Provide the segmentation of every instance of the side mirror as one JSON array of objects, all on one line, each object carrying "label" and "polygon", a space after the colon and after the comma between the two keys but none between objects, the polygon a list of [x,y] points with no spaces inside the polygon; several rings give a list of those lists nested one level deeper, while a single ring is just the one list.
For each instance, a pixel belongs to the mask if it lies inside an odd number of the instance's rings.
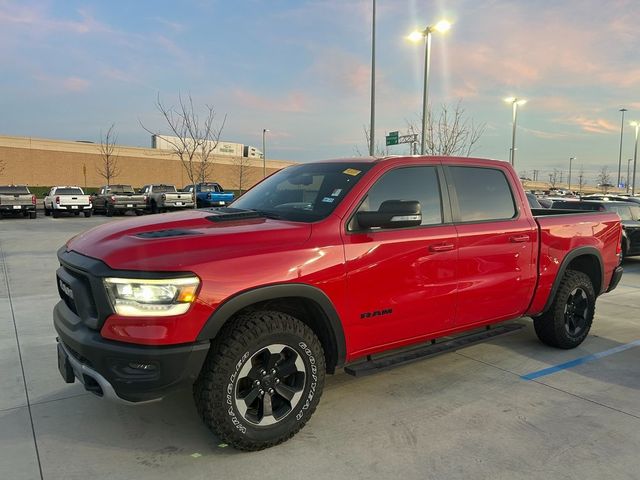
[{"label": "side mirror", "polygon": [[377,228],[400,228],[407,227],[418,226],[422,223],[421,208],[419,201],[393,200],[387,200],[382,203],[377,212],[357,212],[356,217],[359,226],[364,229]]}]

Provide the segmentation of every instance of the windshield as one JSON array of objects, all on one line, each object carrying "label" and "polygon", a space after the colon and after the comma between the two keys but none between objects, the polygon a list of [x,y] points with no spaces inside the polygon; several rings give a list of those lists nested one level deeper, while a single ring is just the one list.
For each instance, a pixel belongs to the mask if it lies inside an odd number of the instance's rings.
[{"label": "windshield", "polygon": [[56,195],[83,195],[83,191],[79,188],[59,188],[55,190]]},{"label": "windshield", "polygon": [[163,185],[154,185],[153,188],[153,192],[158,193],[172,193],[176,192],[176,190],[175,186]]},{"label": "windshield", "polygon": [[21,194],[28,194],[30,193],[27,187],[25,186],[0,186],[0,194],[16,195]]},{"label": "windshield", "polygon": [[128,194],[131,193],[135,193],[132,187],[131,186],[123,185],[112,185],[107,191],[108,193],[117,194],[124,193]]},{"label": "windshield", "polygon": [[363,175],[367,171],[371,168],[372,164],[368,163],[313,163],[288,167],[278,172],[250,190],[232,204],[231,207],[255,210],[265,215],[292,221],[309,222],[321,220],[331,213]]},{"label": "windshield", "polygon": [[200,186],[200,191],[203,192],[221,192],[222,188],[217,184],[203,184],[201,185]]}]

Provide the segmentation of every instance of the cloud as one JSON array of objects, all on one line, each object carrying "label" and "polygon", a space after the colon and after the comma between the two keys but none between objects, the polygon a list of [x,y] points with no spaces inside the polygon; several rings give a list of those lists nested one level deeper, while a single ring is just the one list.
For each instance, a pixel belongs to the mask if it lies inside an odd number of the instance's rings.
[{"label": "cloud", "polygon": [[85,10],[78,10],[79,20],[64,20],[56,18],[44,10],[42,6],[35,5],[4,4],[0,6],[0,26],[6,27],[10,25],[23,26],[31,27],[32,31],[42,34],[46,34],[55,32],[83,34],[112,31],[108,26],[94,19],[92,15]]},{"label": "cloud", "polygon": [[565,138],[569,136],[569,133],[555,132],[551,132],[540,130],[518,126],[519,129],[536,137],[544,139],[554,139]]},{"label": "cloud", "polygon": [[168,20],[161,17],[157,16],[152,18],[153,20],[162,25],[166,27],[176,33],[180,33],[185,30],[185,26],[181,23],[173,21]]},{"label": "cloud", "polygon": [[77,77],[67,77],[62,81],[62,85],[65,90],[73,92],[81,92],[85,91],[89,88],[90,82],[85,79]]},{"label": "cloud", "polygon": [[306,93],[298,91],[292,91],[285,95],[278,98],[266,98],[257,94],[241,88],[237,88],[232,91],[233,98],[242,106],[249,109],[280,112],[297,113],[301,113],[310,111],[310,100]]},{"label": "cloud", "polygon": [[581,116],[575,116],[558,121],[565,123],[576,125],[586,132],[598,134],[607,134],[619,131],[619,126],[603,118],[589,118]]},{"label": "cloud", "polygon": [[[345,51],[334,48],[327,48],[327,49],[315,51],[315,59],[308,72],[314,79],[319,80],[327,86],[331,88],[347,94],[361,94],[369,91],[371,79],[371,68],[369,63],[365,63],[357,57]],[[381,81],[381,78],[376,78],[377,82]],[[376,76],[381,77],[381,72]]]}]

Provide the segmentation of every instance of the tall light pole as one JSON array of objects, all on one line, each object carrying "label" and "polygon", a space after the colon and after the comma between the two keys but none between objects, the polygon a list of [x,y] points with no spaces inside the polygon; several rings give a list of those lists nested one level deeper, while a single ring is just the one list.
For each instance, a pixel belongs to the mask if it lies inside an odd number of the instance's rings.
[{"label": "tall light pole", "polygon": [[376,0],[372,0],[373,5],[372,24],[372,42],[371,79],[371,92],[370,115],[369,149],[369,155],[374,157],[375,149],[375,139],[374,141],[375,133],[375,37],[376,15]]},{"label": "tall light pole", "polygon": [[568,189],[570,192],[571,188],[571,179],[572,165],[572,161],[576,159],[576,157],[570,157],[569,162],[568,184]]},{"label": "tall light pole", "polygon": [[633,159],[629,158],[627,162],[627,167],[626,186],[626,193],[629,193],[630,189],[629,190],[630,180],[630,163],[631,163]]},{"label": "tall light pole", "polygon": [[263,166],[263,178],[266,178],[266,147],[265,142],[266,132],[267,132],[271,131],[268,129],[263,129],[262,134],[262,146]]},{"label": "tall light pole", "polygon": [[434,31],[436,32],[443,33],[449,30],[451,26],[450,21],[442,20],[432,26],[427,26],[424,30],[412,32],[409,36],[409,40],[416,42],[424,38],[425,40],[425,55],[424,74],[423,99],[421,141],[421,155],[425,155],[426,149],[426,139],[428,103],[429,85],[430,60],[431,40],[431,35]]},{"label": "tall light pole", "polygon": [[638,141],[638,137],[640,126],[640,122],[635,121],[631,122],[631,126],[635,127],[635,145],[634,149],[633,168],[632,184],[631,191],[631,195],[635,195],[636,172],[637,166]]},{"label": "tall light pole", "polygon": [[624,119],[625,113],[627,110],[626,108],[622,108],[618,111],[620,111],[622,115],[621,124],[620,142],[619,151],[619,161],[618,168],[617,185],[618,189],[620,187],[621,173],[621,165],[622,151],[623,139],[624,123]]},{"label": "tall light pole", "polygon": [[505,102],[512,104],[512,141],[510,153],[510,164],[515,167],[515,160],[516,138],[517,118],[518,108],[520,105],[524,105],[527,101],[526,99],[520,99],[516,97],[509,97],[504,99]]}]

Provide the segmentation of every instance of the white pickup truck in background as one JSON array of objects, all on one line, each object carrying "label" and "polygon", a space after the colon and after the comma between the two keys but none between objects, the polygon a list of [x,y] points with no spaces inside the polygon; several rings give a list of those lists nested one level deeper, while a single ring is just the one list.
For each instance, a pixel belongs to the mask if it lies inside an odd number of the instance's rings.
[{"label": "white pickup truck in background", "polygon": [[89,195],[84,194],[82,188],[75,186],[56,186],[51,188],[48,194],[44,199],[44,210],[46,216],[52,216],[57,219],[63,211],[78,215],[83,212],[85,217],[91,217],[93,206]]}]

